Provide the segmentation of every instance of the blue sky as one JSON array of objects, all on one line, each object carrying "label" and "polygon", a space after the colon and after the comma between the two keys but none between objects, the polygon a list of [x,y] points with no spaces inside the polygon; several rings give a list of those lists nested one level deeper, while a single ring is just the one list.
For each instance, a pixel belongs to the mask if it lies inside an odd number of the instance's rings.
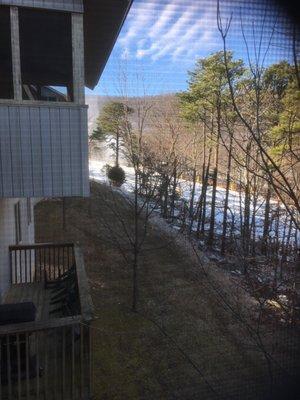
[{"label": "blue sky", "polygon": [[[93,92],[88,93],[107,95],[117,95],[124,94],[132,96],[146,94],[148,95],[181,91],[187,88],[188,70],[192,70],[198,58],[205,57],[211,53],[222,49],[222,44],[216,23],[217,0],[135,0],[98,85]],[[241,19],[252,57],[254,57],[254,42],[258,48],[262,26],[264,25],[261,59],[268,46],[269,38],[276,22],[275,29],[271,45],[265,61],[266,65],[289,56],[289,50],[286,44],[286,36],[281,34],[285,20],[282,14],[275,11],[271,2],[267,0],[221,0],[220,5],[224,23],[229,15],[233,16],[231,28],[228,37],[228,48],[233,50],[237,58],[242,58],[247,61],[246,47],[241,34]]]}]

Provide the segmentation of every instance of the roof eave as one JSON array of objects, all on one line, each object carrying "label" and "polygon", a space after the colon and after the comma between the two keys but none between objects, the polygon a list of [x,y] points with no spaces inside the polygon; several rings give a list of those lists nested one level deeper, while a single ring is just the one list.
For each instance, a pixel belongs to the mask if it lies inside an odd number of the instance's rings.
[{"label": "roof eave", "polygon": [[84,22],[85,42],[85,68],[86,72],[85,77],[85,83],[88,88],[94,89],[97,84],[104,69],[115,44],[133,2],[133,0],[102,0],[100,3],[99,0],[87,0],[85,3]]}]

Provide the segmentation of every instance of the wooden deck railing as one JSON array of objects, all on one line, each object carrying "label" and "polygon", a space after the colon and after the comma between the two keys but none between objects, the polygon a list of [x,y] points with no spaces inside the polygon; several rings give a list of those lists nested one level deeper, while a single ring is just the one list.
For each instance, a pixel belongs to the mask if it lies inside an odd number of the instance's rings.
[{"label": "wooden deck railing", "polygon": [[0,400],[24,399],[47,399],[51,400],[64,399],[82,400],[91,398],[92,373],[91,350],[91,333],[90,324],[93,317],[93,311],[81,251],[77,246],[69,243],[61,244],[41,244],[26,246],[10,246],[10,252],[12,285],[23,287],[30,284],[38,284],[43,282],[46,275],[48,280],[55,279],[72,267],[76,267],[76,277],[80,311],[74,315],[44,319],[37,321],[0,326]]},{"label": "wooden deck railing", "polygon": [[24,245],[10,246],[11,280],[11,284],[29,283],[42,282],[44,279],[44,273],[47,272],[49,279],[55,279],[68,270],[75,263],[74,245],[70,243],[54,244],[48,243],[44,244]]}]

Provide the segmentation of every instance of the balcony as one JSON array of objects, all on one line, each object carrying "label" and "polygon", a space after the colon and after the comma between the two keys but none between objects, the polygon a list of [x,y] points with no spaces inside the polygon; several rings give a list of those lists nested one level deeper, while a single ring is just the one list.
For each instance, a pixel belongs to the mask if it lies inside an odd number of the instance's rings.
[{"label": "balcony", "polygon": [[20,303],[35,304],[35,320],[31,322],[23,322],[0,326],[0,400],[23,399],[89,399],[91,395],[92,366],[91,355],[91,333],[90,324],[93,318],[91,300],[81,252],[79,248],[72,244],[64,243],[62,244],[38,244],[26,246],[10,246],[11,280],[11,286],[4,300],[8,304]]},{"label": "balcony", "polygon": [[88,158],[87,106],[72,103],[23,101],[19,103],[7,100],[0,100],[0,197],[52,197],[89,196]]}]

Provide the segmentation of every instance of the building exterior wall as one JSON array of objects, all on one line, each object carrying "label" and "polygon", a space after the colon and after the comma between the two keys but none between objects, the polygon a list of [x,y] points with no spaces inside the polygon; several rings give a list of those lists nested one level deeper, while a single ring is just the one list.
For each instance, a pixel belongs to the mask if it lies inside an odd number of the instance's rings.
[{"label": "building exterior wall", "polygon": [[[84,104],[84,56],[83,33],[83,0],[0,0],[0,5],[10,5],[10,24],[13,90],[13,98],[0,99],[0,261],[0,302],[10,283],[9,256],[9,245],[34,243],[34,224],[32,211],[32,222],[28,225],[27,198],[89,196],[87,110]],[[72,52],[72,71],[70,78],[73,83],[73,102],[33,100],[23,99],[20,42],[19,7],[34,7],[42,9],[65,11],[71,15],[72,41],[69,45]],[[14,205],[20,201],[20,210],[22,234],[22,241],[16,244],[15,210]],[[48,76],[50,87],[52,77]]]},{"label": "building exterior wall", "polygon": [[88,160],[87,109],[87,107],[78,105],[24,104],[4,104],[0,103],[0,198],[39,197],[89,196]]},{"label": "building exterior wall", "polygon": [[25,198],[20,199],[14,198],[16,199],[0,199],[0,303],[10,283],[9,247],[11,245],[16,244],[15,210],[15,204],[20,202],[20,210],[21,240],[20,244],[25,244],[34,243],[34,220],[33,205],[34,203],[31,198],[30,205],[31,219],[29,213],[27,199]]},{"label": "building exterior wall", "polygon": [[17,6],[37,8],[42,8],[62,11],[77,12],[83,12],[83,0],[0,0],[0,5],[6,5]]}]

